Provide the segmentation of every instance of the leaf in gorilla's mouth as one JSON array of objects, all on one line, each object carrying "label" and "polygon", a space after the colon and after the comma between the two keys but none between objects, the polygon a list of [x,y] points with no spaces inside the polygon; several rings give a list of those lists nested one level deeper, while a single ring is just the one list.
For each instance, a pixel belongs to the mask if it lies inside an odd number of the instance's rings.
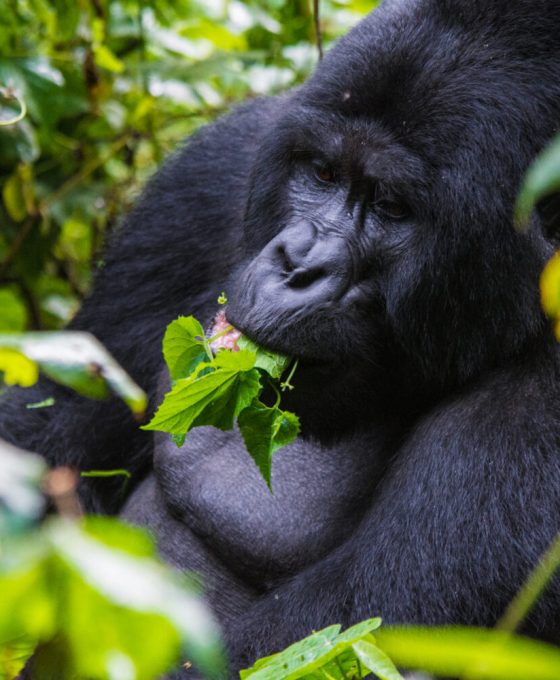
[{"label": "leaf in gorilla's mouth", "polygon": [[[164,336],[163,348],[172,383],[172,389],[164,398],[152,420],[142,429],[169,432],[178,445],[182,445],[188,432],[194,427],[211,425],[223,430],[231,430],[236,420],[248,451],[252,456],[269,486],[271,482],[271,462],[273,452],[293,441],[299,431],[299,419],[295,415],[280,408],[280,389],[292,389],[290,381],[296,366],[296,361],[286,381],[281,384],[280,379],[292,361],[288,357],[271,352],[258,346],[228,322],[224,309],[220,310],[214,319],[209,335],[205,334],[201,325],[194,317],[180,317],[169,325]],[[260,400],[264,387],[263,381],[270,386],[277,398],[271,407]]]}]

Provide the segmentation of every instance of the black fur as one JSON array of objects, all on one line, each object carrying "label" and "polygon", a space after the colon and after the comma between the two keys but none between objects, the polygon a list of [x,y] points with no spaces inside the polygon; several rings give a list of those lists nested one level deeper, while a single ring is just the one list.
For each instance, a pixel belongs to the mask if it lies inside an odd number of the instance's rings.
[{"label": "black fur", "polygon": [[[156,438],[154,470],[130,497],[123,515],[156,530],[163,555],[177,566],[201,570],[209,585],[209,599],[224,625],[236,668],[333,622],[348,624],[379,613],[386,622],[493,625],[560,527],[560,414],[559,353],[539,304],[538,276],[553,249],[551,227],[535,213],[526,234],[512,228],[513,203],[526,168],[560,125],[560,5],[552,0],[388,0],[334,47],[305,86],[285,96],[252,102],[196,135],[155,177],[109,249],[93,293],[72,326],[93,331],[153,396],[161,369],[160,339],[166,323],[182,312],[211,321],[221,289],[230,294],[229,319],[261,344],[302,358],[287,405],[302,417],[301,441],[278,454],[273,471],[274,497],[269,496],[236,435],[201,429],[178,451],[164,438]],[[69,462],[84,468],[127,467],[140,479],[151,469],[153,443],[116,402],[93,404],[50,384],[7,399],[0,415],[0,434],[18,444],[44,453],[52,463]],[[560,643],[560,581],[554,580],[526,621],[525,632]],[[117,493],[105,480],[85,485],[82,498],[90,510],[115,511]],[[21,404],[56,393],[55,409],[25,412]]]}]

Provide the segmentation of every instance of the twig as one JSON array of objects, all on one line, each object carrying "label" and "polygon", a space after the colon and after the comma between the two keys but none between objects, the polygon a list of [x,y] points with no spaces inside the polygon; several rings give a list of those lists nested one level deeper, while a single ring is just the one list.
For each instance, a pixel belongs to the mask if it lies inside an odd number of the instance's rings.
[{"label": "twig", "polygon": [[537,564],[522,587],[508,606],[506,610],[496,625],[498,629],[509,632],[514,632],[528,615],[560,565],[560,532]]},{"label": "twig", "polygon": [[47,474],[44,484],[44,491],[52,500],[59,514],[64,517],[75,518],[82,516],[83,512],[77,494],[78,474],[74,469],[67,467],[60,467],[52,470]]},{"label": "twig", "polygon": [[21,226],[9,250],[4,259],[0,264],[0,278],[2,278],[9,268],[31,231],[36,222],[34,217],[28,217],[24,223]]},{"label": "twig", "polygon": [[15,116],[7,120],[0,120],[0,127],[9,126],[13,125],[21,121],[27,114],[27,106],[24,100],[19,96],[10,88],[0,87],[0,96],[9,101],[11,100],[15,100],[20,108],[20,112]]},{"label": "twig", "polygon": [[316,45],[318,50],[319,56],[319,60],[322,60],[324,55],[323,46],[323,42],[321,29],[320,14],[320,0],[313,0],[313,10],[315,31]]}]

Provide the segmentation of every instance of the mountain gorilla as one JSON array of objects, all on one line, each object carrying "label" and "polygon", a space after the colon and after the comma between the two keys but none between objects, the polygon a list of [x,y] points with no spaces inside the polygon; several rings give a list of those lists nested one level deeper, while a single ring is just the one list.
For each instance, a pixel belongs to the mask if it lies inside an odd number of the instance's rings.
[{"label": "mountain gorilla", "polygon": [[[52,463],[91,468],[129,468],[141,482],[128,500],[123,516],[154,529],[164,556],[178,567],[200,571],[207,585],[209,600],[224,625],[235,669],[335,621],[346,625],[379,613],[386,622],[493,625],[560,527],[560,364],[556,343],[539,307],[538,276],[553,250],[555,220],[535,213],[525,234],[512,229],[513,202],[527,167],[560,125],[560,4],[555,0],[388,0],[336,45],[304,86],[281,97],[253,101],[195,135],[156,175],[109,248],[91,295],[71,326],[95,333],[141,384],[156,394],[161,378],[161,337],[166,324],[179,314],[194,314],[211,324],[220,290],[229,293],[228,319],[262,346],[300,358],[293,389],[284,405],[301,415],[302,437],[275,457],[271,496],[235,433],[202,428],[190,434],[183,448],[141,431],[118,402],[94,404],[49,383],[5,402],[0,427],[3,437],[44,453]],[[526,621],[525,632],[559,641],[560,580],[553,582]],[[117,511],[119,495],[108,480],[86,480],[81,491],[84,505],[92,511]],[[23,403],[56,394],[56,408],[25,412]]]}]

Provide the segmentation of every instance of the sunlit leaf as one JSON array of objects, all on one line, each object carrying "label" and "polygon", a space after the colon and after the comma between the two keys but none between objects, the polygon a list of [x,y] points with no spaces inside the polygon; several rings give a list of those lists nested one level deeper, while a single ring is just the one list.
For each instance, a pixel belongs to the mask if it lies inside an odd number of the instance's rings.
[{"label": "sunlit leaf", "polygon": [[37,363],[29,359],[23,354],[16,350],[8,348],[2,348],[0,345],[0,372],[4,372],[2,378],[4,383],[8,385],[18,385],[22,387],[29,387],[37,382],[39,374],[39,369]]},{"label": "sunlit leaf", "polygon": [[419,669],[446,677],[467,677],[473,680],[555,680],[560,677],[560,650],[544,643],[505,633],[501,631],[470,628],[427,628],[406,627],[380,630],[376,635],[377,644],[393,661],[397,666],[409,669]]}]

